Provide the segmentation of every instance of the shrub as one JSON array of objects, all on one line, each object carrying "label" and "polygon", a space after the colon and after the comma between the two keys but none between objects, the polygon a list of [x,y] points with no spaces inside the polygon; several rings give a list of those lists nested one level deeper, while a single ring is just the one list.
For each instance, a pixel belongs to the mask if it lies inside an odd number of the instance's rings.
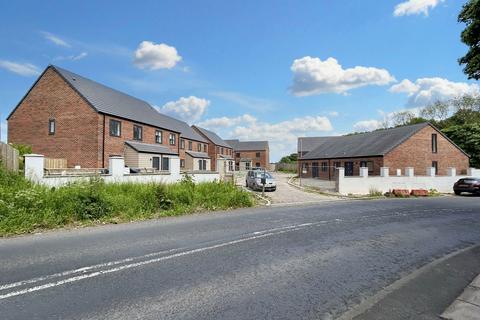
[{"label": "shrub", "polygon": [[369,192],[369,196],[374,197],[379,197],[383,195],[382,192],[374,188],[370,188]]}]

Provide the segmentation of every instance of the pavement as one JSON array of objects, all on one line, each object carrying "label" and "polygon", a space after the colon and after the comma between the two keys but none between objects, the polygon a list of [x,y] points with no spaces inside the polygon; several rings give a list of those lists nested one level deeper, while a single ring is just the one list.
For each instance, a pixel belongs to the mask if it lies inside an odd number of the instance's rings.
[{"label": "pavement", "polygon": [[[1,319],[180,319],[335,319],[360,305],[391,285],[437,260],[480,244],[480,203],[476,197],[442,197],[422,199],[397,199],[362,201],[326,201],[314,205],[256,208],[155,220],[136,223],[60,231],[0,240],[0,301]],[[445,310],[473,277],[456,292],[449,293],[436,308]],[[480,265],[472,258],[463,260],[469,263],[454,272]],[[431,295],[438,295],[432,279],[430,290]],[[411,308],[406,299],[403,308]],[[411,290],[404,298],[415,295]]]},{"label": "pavement", "polygon": [[[464,290],[460,296],[449,306],[441,316],[443,319],[456,320],[476,320],[480,319],[480,273]],[[478,264],[480,265],[480,260]]]}]

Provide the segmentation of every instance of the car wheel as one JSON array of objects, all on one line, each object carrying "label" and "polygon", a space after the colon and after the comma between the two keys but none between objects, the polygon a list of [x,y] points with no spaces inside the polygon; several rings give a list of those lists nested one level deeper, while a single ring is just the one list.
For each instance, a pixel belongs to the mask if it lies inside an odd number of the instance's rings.
[{"label": "car wheel", "polygon": [[245,181],[245,187],[247,187],[248,189],[249,186],[247,181]]},{"label": "car wheel", "polygon": [[461,195],[461,191],[454,191],[455,195],[460,196]]}]

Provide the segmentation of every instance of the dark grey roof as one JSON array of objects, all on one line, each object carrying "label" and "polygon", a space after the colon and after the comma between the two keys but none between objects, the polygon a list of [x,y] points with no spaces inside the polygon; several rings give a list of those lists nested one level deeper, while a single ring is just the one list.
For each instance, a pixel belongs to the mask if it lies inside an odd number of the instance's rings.
[{"label": "dark grey roof", "polygon": [[194,158],[203,158],[207,159],[207,158],[209,159],[210,158],[207,153],[202,152],[186,151],[187,155],[188,154]]},{"label": "dark grey roof", "polygon": [[422,123],[413,125],[406,126],[358,134],[343,136],[324,137],[316,148],[306,154],[302,159],[322,159],[335,158],[354,157],[377,156],[383,156],[417,132],[431,124],[427,123]]},{"label": "dark grey roof", "polygon": [[150,144],[142,143],[134,141],[126,141],[125,144],[129,146],[138,152],[143,153],[167,154],[172,155],[178,155],[178,153],[172,150],[165,146],[157,144]]},{"label": "dark grey roof", "polygon": [[129,95],[96,82],[64,69],[57,66],[50,66],[55,70],[81,95],[88,101],[97,112],[103,113],[166,129],[179,133],[185,138],[206,143],[207,141],[190,127],[187,123],[160,113],[147,102]]},{"label": "dark grey roof", "polygon": [[224,155],[221,155],[220,153],[219,158],[220,158],[228,160],[233,160],[233,157]]},{"label": "dark grey roof", "polygon": [[216,133],[211,131],[194,125],[193,128],[196,129],[208,139],[213,142],[213,144],[224,147],[231,148],[232,148],[226,141],[219,137]]},{"label": "dark grey roof", "polygon": [[297,147],[297,151],[300,152],[304,153],[309,152],[311,151],[331,137],[300,137],[298,138]]},{"label": "dark grey roof", "polygon": [[268,141],[241,141],[237,140],[233,139],[235,140],[224,140],[236,151],[249,151],[264,150],[268,150],[269,146]]}]

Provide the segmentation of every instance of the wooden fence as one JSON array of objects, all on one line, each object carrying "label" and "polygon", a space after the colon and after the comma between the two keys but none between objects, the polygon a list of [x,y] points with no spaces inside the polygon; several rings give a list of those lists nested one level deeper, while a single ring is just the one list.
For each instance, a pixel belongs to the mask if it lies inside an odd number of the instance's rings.
[{"label": "wooden fence", "polygon": [[5,167],[6,169],[11,171],[18,172],[19,170],[19,151],[10,145],[0,142],[0,161],[1,165]]},{"label": "wooden fence", "polygon": [[66,169],[67,167],[67,159],[57,158],[45,158],[44,161],[44,168],[49,169]]}]

